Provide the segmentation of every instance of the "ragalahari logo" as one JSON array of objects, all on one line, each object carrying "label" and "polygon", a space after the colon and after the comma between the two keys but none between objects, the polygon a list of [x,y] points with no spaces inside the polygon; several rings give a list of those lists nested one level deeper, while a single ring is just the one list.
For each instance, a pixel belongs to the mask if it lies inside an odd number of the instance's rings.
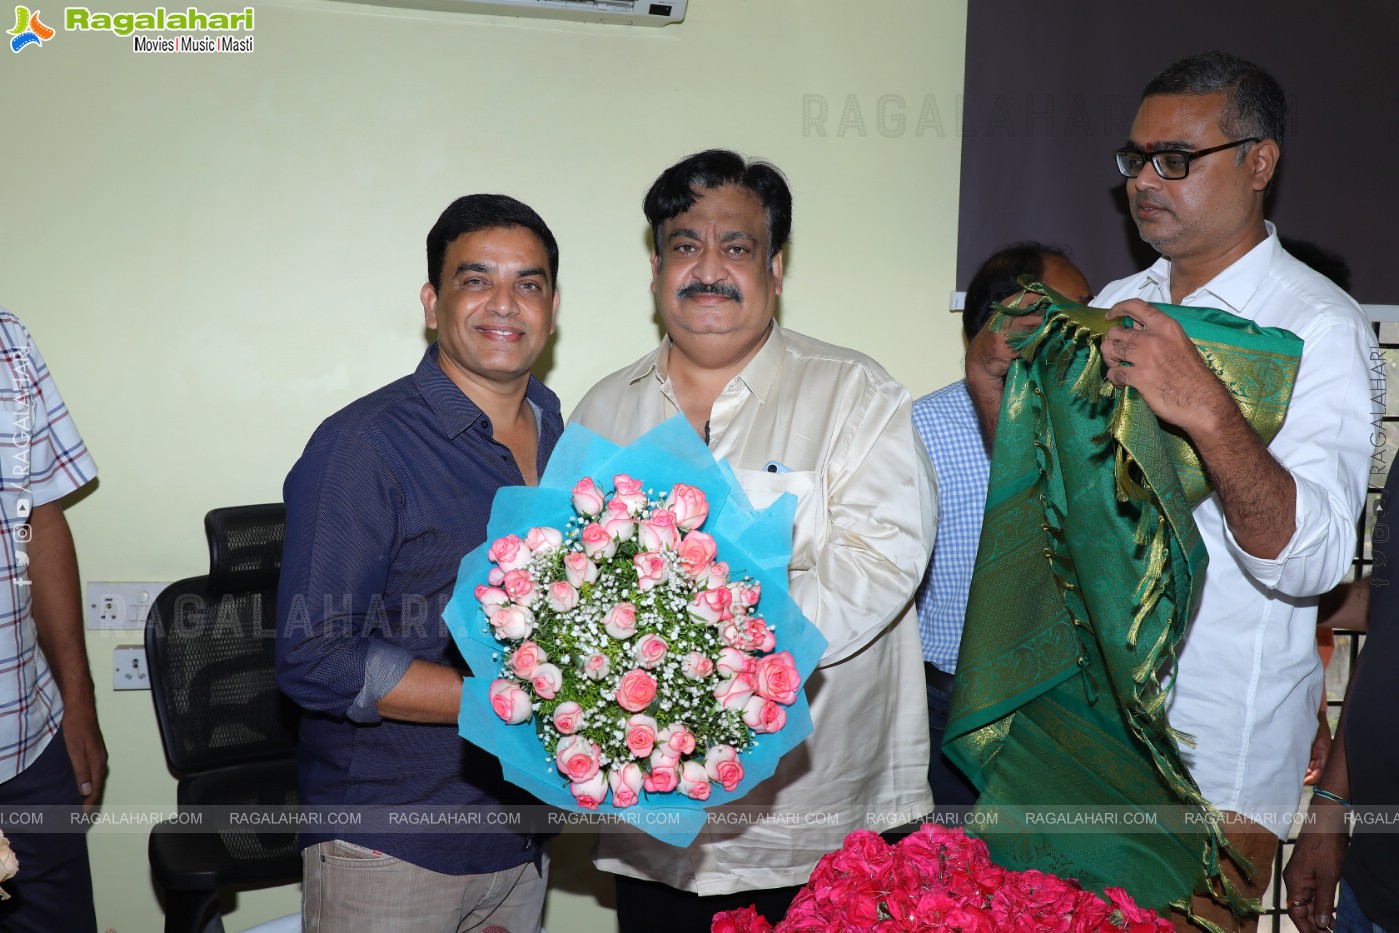
[{"label": "ragalahari logo", "polygon": [[26,7],[18,6],[15,9],[16,26],[9,33],[12,37],[10,46],[13,53],[18,53],[30,45],[40,46],[54,37],[55,31],[42,23],[39,17],[40,11],[36,10],[32,12]]}]

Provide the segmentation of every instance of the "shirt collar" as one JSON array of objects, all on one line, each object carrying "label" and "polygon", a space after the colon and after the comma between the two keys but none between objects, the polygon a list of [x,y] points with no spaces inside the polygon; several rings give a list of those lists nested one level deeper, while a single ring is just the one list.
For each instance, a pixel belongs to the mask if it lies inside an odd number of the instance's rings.
[{"label": "shirt collar", "polygon": [[[759,351],[736,377],[760,402],[764,401],[779,376],[787,344],[783,328],[773,319],[770,333]],[[655,354],[640,361],[628,380],[628,384],[634,384],[648,377],[654,378],[664,391],[669,385],[668,358],[673,343],[667,333]]]},{"label": "shirt collar", "polygon": [[[437,418],[446,437],[453,439],[469,428],[476,427],[488,436],[494,436],[490,419],[443,371],[439,362],[440,347],[435,341],[425,352],[412,378],[420,393]],[[525,397],[543,412],[558,412],[559,402],[555,394],[531,375]]]},{"label": "shirt collar", "polygon": [[[1265,220],[1267,235],[1265,239],[1203,286],[1184,299],[1186,303],[1198,305],[1204,303],[1201,299],[1207,295],[1214,300],[1208,304],[1239,314],[1268,277],[1280,247],[1275,224]],[[1170,261],[1163,257],[1147,270],[1144,284],[1151,283],[1162,293],[1169,296]]]}]

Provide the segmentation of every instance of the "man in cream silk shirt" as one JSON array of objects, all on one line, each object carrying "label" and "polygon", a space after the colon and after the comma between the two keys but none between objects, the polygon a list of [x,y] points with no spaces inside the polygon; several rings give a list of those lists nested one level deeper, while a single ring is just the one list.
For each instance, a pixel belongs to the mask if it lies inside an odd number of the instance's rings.
[{"label": "man in cream silk shirt", "polygon": [[776,774],[713,820],[689,848],[676,848],[634,832],[603,832],[596,864],[617,875],[620,931],[707,931],[714,911],[754,903],[775,922],[820,858],[855,828],[885,829],[929,812],[927,714],[917,620],[910,602],[932,550],[937,494],[930,462],[912,427],[910,394],[865,355],[784,329],[772,319],[782,284],[782,249],[790,228],[791,196],[781,172],[728,151],[710,150],[682,160],[659,176],[643,203],[653,232],[652,286],[667,333],[657,350],[599,382],[581,402],[571,419],[623,445],[675,414],[682,414],[718,457],[728,460],[754,505],[764,506],[786,491],[798,497],[790,576],[791,595],[830,643],[821,665],[807,684],[815,732],[782,760]]}]

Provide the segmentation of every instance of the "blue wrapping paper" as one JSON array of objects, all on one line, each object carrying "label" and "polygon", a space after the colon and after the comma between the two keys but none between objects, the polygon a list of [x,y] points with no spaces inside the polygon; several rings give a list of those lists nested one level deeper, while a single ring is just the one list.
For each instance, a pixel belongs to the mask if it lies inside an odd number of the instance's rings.
[{"label": "blue wrapping paper", "polygon": [[774,772],[780,758],[807,738],[813,728],[804,689],[787,711],[786,725],[776,733],[759,735],[741,755],[745,776],[732,793],[714,783],[708,800],[701,802],[676,793],[646,795],[632,808],[616,808],[610,802],[590,811],[578,805],[531,722],[509,725],[496,715],[489,700],[489,686],[499,675],[503,644],[497,641],[474,594],[476,586],[485,583],[491,566],[487,553],[490,542],[511,533],[522,535],[532,526],[562,527],[574,514],[570,491],[584,477],[591,476],[603,490],[611,487],[614,475],[624,473],[643,482],[645,489],[662,492],[683,481],[704,491],[711,509],[702,529],[716,539],[719,558],[729,564],[736,578],[745,574],[761,582],[760,614],[773,626],[778,651],[791,652],[804,686],[828,645],[826,640],[788,595],[788,573],[796,498],[786,493],[768,508],[754,510],[726,462],[717,461],[682,416],[677,415],[622,448],[578,424],[567,425],[538,487],[504,487],[495,495],[485,543],[462,558],[454,594],[443,617],[473,676],[465,677],[458,725],[461,736],[498,757],[505,778],[548,804],[573,812],[605,814],[634,825],[663,841],[681,847],[688,845],[706,823],[705,808],[736,801]]}]

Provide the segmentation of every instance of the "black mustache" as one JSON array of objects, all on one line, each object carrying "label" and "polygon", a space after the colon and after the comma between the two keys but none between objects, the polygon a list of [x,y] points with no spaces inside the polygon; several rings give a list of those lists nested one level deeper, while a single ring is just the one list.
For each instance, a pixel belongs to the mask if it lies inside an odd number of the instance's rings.
[{"label": "black mustache", "polygon": [[735,286],[725,283],[717,283],[710,285],[699,282],[691,282],[677,291],[676,295],[677,299],[685,299],[692,296],[702,294],[713,294],[736,301],[742,301],[741,293]]}]

